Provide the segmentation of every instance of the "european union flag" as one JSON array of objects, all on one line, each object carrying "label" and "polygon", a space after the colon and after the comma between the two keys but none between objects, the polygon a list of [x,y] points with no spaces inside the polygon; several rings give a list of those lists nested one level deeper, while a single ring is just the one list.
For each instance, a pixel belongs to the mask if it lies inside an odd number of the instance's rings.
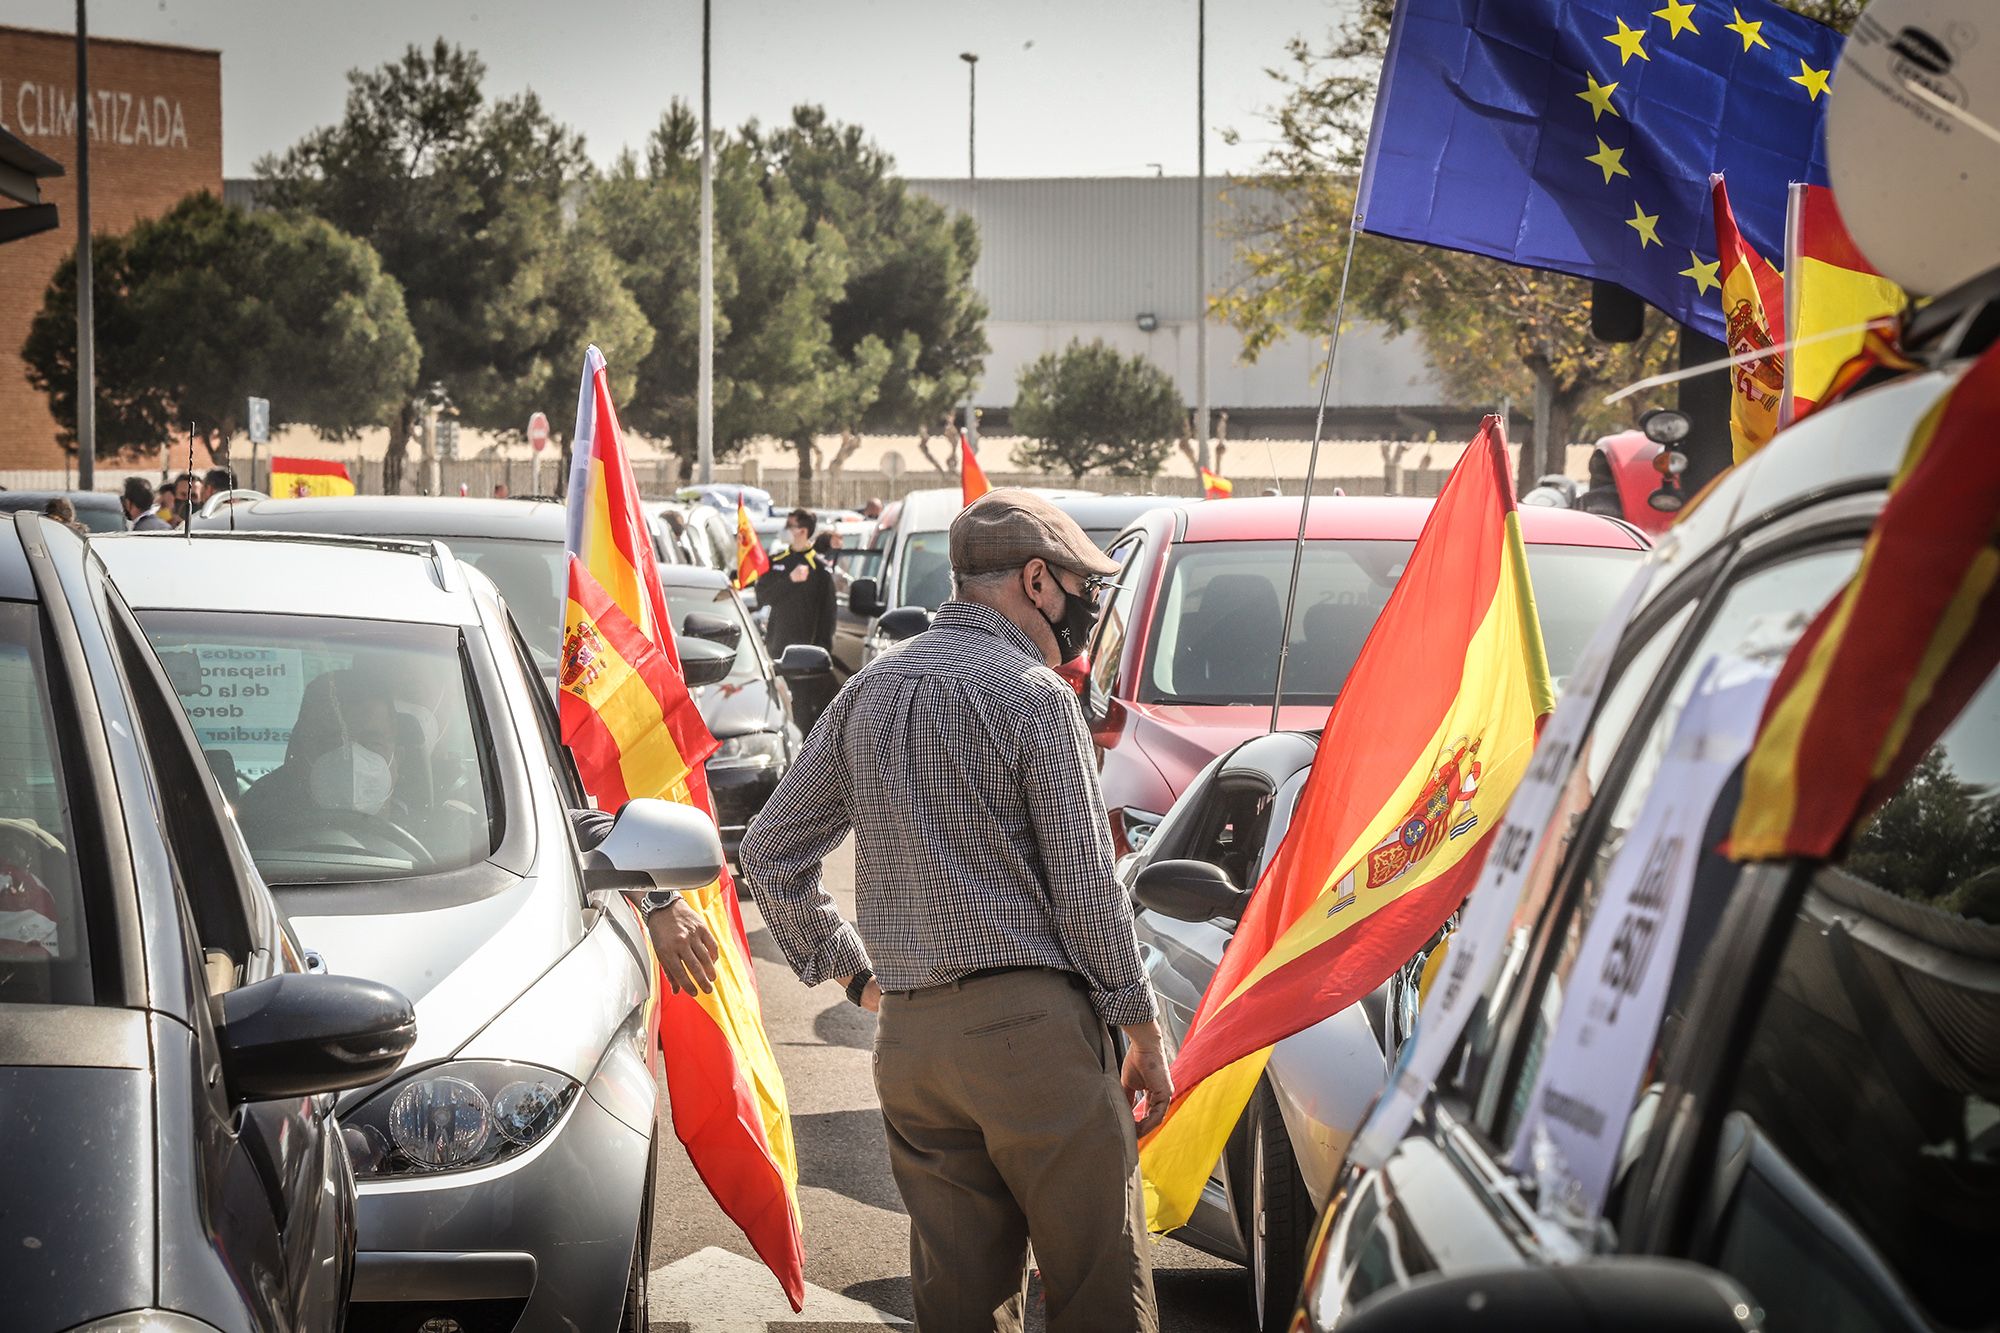
[{"label": "european union flag", "polygon": [[1623,285],[1680,321],[1720,338],[1723,332],[1709,175],[1724,172],[1740,231],[1774,263],[1781,257],[1789,183],[1827,183],[1822,127],[1842,38],[1832,29],[1761,0],[1403,0],[1397,7],[1360,189],[1361,229]]}]

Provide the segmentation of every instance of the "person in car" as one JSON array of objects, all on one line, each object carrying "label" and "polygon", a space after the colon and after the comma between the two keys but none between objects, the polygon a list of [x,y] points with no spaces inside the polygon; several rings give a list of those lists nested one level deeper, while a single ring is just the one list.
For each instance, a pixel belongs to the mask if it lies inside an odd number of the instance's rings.
[{"label": "person in car", "polygon": [[121,492],[121,508],[132,531],[152,531],[165,530],[169,526],[154,510],[155,489],[144,477],[130,476],[126,480]]},{"label": "person in car", "polygon": [[296,830],[330,823],[321,811],[391,818],[402,812],[397,796],[398,733],[396,712],[390,691],[351,669],[326,672],[307,684],[283,764],[251,785],[240,802],[240,819],[252,846],[273,846]]}]

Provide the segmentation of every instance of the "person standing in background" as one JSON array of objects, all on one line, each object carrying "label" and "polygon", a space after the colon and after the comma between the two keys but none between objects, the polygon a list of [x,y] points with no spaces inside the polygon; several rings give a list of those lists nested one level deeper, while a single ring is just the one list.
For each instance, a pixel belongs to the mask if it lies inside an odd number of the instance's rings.
[{"label": "person standing in background", "polygon": [[[773,658],[781,657],[785,649],[797,643],[810,644],[831,651],[836,617],[836,589],[830,563],[815,548],[816,517],[808,510],[798,507],[786,517],[787,552],[773,559],[771,570],[754,583],[759,606],[771,608],[766,631],[766,645]],[[831,679],[794,681],[791,688],[795,720],[802,734],[808,733],[830,699],[833,686]]]},{"label": "person standing in background", "polygon": [[127,520],[129,529],[135,531],[154,531],[165,530],[170,526],[154,511],[155,489],[144,477],[131,476],[125,480],[121,495],[121,508]]}]

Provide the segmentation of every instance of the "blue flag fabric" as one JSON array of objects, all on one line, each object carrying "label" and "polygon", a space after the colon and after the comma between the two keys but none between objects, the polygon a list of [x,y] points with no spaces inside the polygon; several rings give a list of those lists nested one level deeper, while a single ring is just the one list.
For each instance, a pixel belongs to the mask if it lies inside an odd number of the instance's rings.
[{"label": "blue flag fabric", "polygon": [[1823,128],[1842,37],[1830,28],[1762,0],[1399,0],[1360,185],[1360,225],[1364,231],[1486,255],[1524,265],[1619,283],[1676,319],[1720,339],[1724,332],[1709,176],[1724,173],[1740,230],[1762,255],[1781,257],[1789,183],[1827,183]]}]

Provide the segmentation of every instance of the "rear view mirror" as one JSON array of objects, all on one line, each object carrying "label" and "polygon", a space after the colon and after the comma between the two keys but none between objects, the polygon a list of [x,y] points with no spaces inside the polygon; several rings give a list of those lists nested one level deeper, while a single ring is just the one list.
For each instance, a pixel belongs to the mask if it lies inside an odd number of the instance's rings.
[{"label": "rear view mirror", "polygon": [[392,1073],[414,1044],[417,1033],[413,1004],[387,985],[357,977],[320,974],[286,973],[222,994],[217,1032],[225,1075],[233,1100],[242,1101],[311,1096],[368,1086]]},{"label": "rear view mirror", "polygon": [[812,678],[831,674],[833,667],[831,657],[827,650],[819,646],[801,643],[788,646],[775,664],[777,675],[789,679]]},{"label": "rear view mirror", "polygon": [[631,888],[692,889],[704,886],[718,879],[724,864],[722,847],[713,819],[696,808],[656,798],[633,798],[622,807],[604,841],[583,856],[589,888]]},{"label": "rear view mirror", "polygon": [[706,639],[679,637],[676,645],[679,651],[685,683],[692,689],[719,683],[728,677],[735,664],[737,650]]},{"label": "rear view mirror", "polygon": [[733,651],[740,645],[742,631],[740,622],[732,617],[702,612],[692,612],[684,618],[680,632],[685,638],[698,639],[719,644]]},{"label": "rear view mirror", "polygon": [[877,629],[887,641],[896,642],[910,638],[927,630],[931,625],[931,613],[921,606],[909,606],[900,608],[882,615],[877,623]]},{"label": "rear view mirror", "polygon": [[871,577],[857,577],[851,583],[848,595],[849,610],[857,616],[873,617],[882,611],[878,581]]},{"label": "rear view mirror", "polygon": [[1755,1301],[1726,1275],[1690,1263],[1653,1258],[1623,1257],[1591,1260],[1573,1265],[1518,1267],[1424,1279],[1382,1293],[1364,1302],[1340,1324],[1344,1333],[1498,1333],[1502,1330],[1534,1329],[1542,1333],[1753,1333],[1762,1328]]},{"label": "rear view mirror", "polygon": [[1177,920],[1204,922],[1220,918],[1232,921],[1239,920],[1250,895],[1236,888],[1220,867],[1198,860],[1164,860],[1145,866],[1134,881],[1133,895],[1142,906]]}]

